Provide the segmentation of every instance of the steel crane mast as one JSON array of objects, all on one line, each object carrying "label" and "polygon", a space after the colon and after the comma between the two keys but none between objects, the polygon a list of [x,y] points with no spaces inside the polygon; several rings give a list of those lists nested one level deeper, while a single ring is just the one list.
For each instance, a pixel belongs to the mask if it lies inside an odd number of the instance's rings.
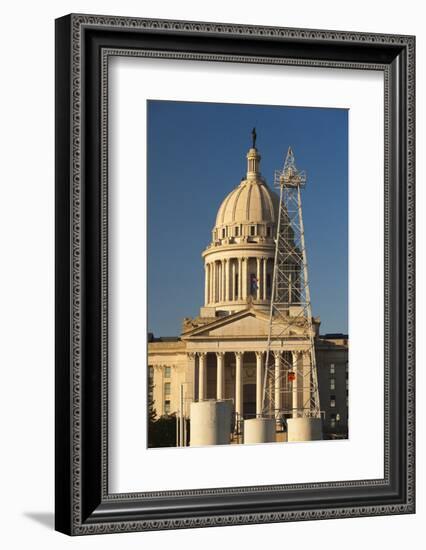
[{"label": "steel crane mast", "polygon": [[[283,168],[274,172],[274,187],[279,190],[279,210],[276,230],[274,263],[272,285],[262,404],[262,417],[275,417],[279,422],[285,418],[321,418],[315,350],[315,333],[313,325],[304,229],[302,212],[301,191],[306,186],[306,173],[297,169],[293,150],[289,146]],[[281,349],[277,349],[277,342],[281,342]]]}]

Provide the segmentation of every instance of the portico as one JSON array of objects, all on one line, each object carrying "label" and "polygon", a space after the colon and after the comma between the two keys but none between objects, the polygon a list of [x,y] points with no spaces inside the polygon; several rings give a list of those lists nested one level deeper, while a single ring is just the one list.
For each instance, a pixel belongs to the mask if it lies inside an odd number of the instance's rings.
[{"label": "portico", "polygon": [[[241,419],[253,418],[262,414],[263,389],[266,357],[266,347],[269,317],[267,313],[257,308],[255,304],[246,302],[246,309],[220,318],[212,319],[183,333],[182,340],[186,343],[188,371],[192,369],[193,384],[187,387],[188,398],[195,401],[232,399],[235,416]],[[291,338],[272,337],[273,350],[269,357],[269,364],[275,364],[275,386],[265,393],[274,396],[274,402],[291,412],[303,398],[301,392],[303,381],[304,355],[307,351],[305,342],[295,331]],[[296,373],[295,380],[287,380],[286,370]],[[281,360],[284,355],[286,362]],[[265,406],[269,406],[266,399]],[[267,411],[272,414],[276,411]]]},{"label": "portico", "polygon": [[[229,399],[233,401],[234,411],[238,419],[251,418],[262,415],[264,374],[266,355],[266,350],[253,349],[245,351],[200,351],[188,357],[188,363],[194,370],[193,378],[194,382],[193,392],[189,397],[195,401]],[[297,409],[303,399],[310,396],[303,396],[303,375],[307,357],[304,361],[304,353],[300,351],[287,352],[278,350],[268,359],[275,364],[275,372],[274,401],[279,408],[283,407],[287,410]],[[292,365],[291,370],[295,376],[294,381],[286,380],[281,360],[282,353],[287,353],[289,359],[288,364]]]}]

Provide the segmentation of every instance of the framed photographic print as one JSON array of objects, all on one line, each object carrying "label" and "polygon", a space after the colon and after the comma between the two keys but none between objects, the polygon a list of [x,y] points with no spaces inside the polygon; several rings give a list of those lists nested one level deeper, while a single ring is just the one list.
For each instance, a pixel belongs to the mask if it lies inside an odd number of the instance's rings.
[{"label": "framed photographic print", "polygon": [[405,36],[72,14],[56,20],[56,529],[71,535],[414,513],[414,96],[415,38]]}]

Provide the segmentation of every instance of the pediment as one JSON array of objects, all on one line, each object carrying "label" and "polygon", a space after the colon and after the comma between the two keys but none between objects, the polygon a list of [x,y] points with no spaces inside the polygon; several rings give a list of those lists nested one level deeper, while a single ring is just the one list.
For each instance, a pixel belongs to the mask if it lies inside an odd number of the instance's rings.
[{"label": "pediment", "polygon": [[[261,311],[257,311],[253,307],[215,320],[202,326],[197,327],[182,335],[182,339],[201,338],[267,338],[269,331],[269,315]],[[297,327],[287,327],[287,331],[283,324],[273,327],[273,336],[278,337],[281,333],[288,337],[301,335],[304,332]]]},{"label": "pediment", "polygon": [[224,323],[218,326],[209,328],[208,335],[212,337],[253,337],[260,336],[267,337],[268,334],[269,322],[268,318],[257,316],[254,312],[250,312],[236,319],[229,319],[229,323]]}]

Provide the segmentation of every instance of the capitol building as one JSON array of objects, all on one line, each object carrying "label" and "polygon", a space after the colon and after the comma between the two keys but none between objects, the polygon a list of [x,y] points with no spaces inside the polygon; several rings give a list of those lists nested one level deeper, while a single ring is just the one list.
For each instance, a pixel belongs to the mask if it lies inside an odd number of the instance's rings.
[{"label": "capitol building", "polygon": [[[186,419],[190,418],[191,403],[209,400],[229,400],[235,419],[249,419],[261,415],[266,351],[269,323],[275,248],[275,238],[279,207],[279,197],[268,185],[260,171],[261,156],[254,142],[246,156],[247,169],[245,178],[224,198],[218,209],[210,243],[201,254],[204,265],[204,302],[197,317],[183,319],[181,336],[167,337],[148,334],[148,397],[158,418],[181,412]],[[320,334],[320,317],[313,317],[312,324],[314,335],[319,394],[325,438],[348,437],[348,336],[343,334]],[[281,353],[296,368],[303,369],[307,359],[307,353],[300,337],[303,328],[293,321],[292,329],[285,338],[278,333],[273,334],[270,348],[278,366]],[[296,392],[284,394],[289,410],[298,397]],[[230,442],[240,443],[237,429]],[[277,441],[286,441],[284,433]],[[307,240],[314,239],[316,235],[308,235]]]}]

